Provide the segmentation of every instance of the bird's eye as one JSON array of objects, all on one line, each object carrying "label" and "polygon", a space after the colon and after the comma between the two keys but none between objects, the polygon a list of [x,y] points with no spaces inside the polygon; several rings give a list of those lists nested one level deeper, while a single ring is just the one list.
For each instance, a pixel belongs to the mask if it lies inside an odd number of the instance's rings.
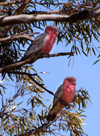
[{"label": "bird's eye", "polygon": [[55,32],[58,30],[54,29],[52,30]]},{"label": "bird's eye", "polygon": [[70,82],[73,82],[73,79],[69,79]]}]

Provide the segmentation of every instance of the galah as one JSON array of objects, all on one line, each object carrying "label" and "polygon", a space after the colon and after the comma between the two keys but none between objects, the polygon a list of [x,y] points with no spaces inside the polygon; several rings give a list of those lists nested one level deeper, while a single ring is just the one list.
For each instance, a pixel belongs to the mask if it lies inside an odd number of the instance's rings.
[{"label": "galah", "polygon": [[[59,86],[59,87],[56,92],[53,100],[53,105],[50,111],[49,112],[48,117],[47,115],[47,120],[50,121],[54,120],[57,114],[61,112],[60,111],[65,107],[65,103],[64,105],[60,100],[62,100],[68,104],[69,105],[73,100],[75,96],[75,92],[76,78],[72,77],[68,76],[70,77],[66,77],[64,80],[63,84]],[[56,96],[58,97],[55,97]]]},{"label": "galah", "polygon": [[22,61],[29,58],[38,53],[40,53],[43,54],[41,53],[48,54],[49,54],[50,50],[51,51],[56,40],[56,38],[58,35],[58,31],[59,31],[58,27],[54,26],[50,25],[52,26],[47,26],[44,33],[41,34],[37,36],[28,48],[21,60]]}]

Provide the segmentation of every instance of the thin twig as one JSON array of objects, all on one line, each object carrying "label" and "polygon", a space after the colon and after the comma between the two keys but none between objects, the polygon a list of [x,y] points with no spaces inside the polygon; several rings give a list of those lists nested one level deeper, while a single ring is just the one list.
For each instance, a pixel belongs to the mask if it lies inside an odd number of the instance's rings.
[{"label": "thin twig", "polygon": [[61,56],[66,56],[67,55],[74,56],[74,52],[63,52],[59,53],[51,54],[46,55],[48,54],[43,54],[43,56],[41,57],[46,58],[54,57]]},{"label": "thin twig", "polygon": [[25,75],[26,75],[34,82],[40,87],[46,91],[50,94],[54,96],[55,97],[60,100],[61,103],[65,104],[65,106],[68,106],[68,109],[69,107],[67,103],[63,100],[59,98],[51,91],[44,87],[44,84],[42,84],[36,81],[33,76],[35,75],[33,74],[32,74],[24,72],[10,71],[6,71],[6,73],[18,74]]},{"label": "thin twig", "polygon": [[8,106],[9,108],[10,103],[12,103],[19,95],[20,89],[18,89],[17,93],[14,95],[13,95],[12,99],[8,100],[7,104],[2,106],[1,110],[0,111],[0,118],[2,118],[5,114],[6,116],[6,110],[5,110]]},{"label": "thin twig", "polygon": [[40,132],[40,131],[43,132],[48,132],[48,131],[44,129],[44,126],[48,125],[45,123],[46,124],[41,124],[43,125],[37,128],[33,129],[32,129],[28,131],[29,130],[25,130],[28,132],[21,133],[13,136],[30,136],[32,134],[36,134]]},{"label": "thin twig", "polygon": [[[59,117],[56,118],[52,121],[51,122],[49,121],[50,122],[46,121],[48,122],[41,125],[41,126],[35,129],[28,130],[27,129],[25,133],[21,133],[17,135],[14,136],[28,136],[32,134],[36,134],[40,132],[41,131],[42,132],[46,132],[47,128],[55,122]],[[46,130],[45,131],[45,129],[46,129]]]},{"label": "thin twig", "polygon": [[14,71],[9,71],[9,69],[6,73],[18,74],[25,75],[37,76],[40,80],[41,79],[39,75],[36,73],[32,74],[24,72]]},{"label": "thin twig", "polygon": [[[17,1],[5,2],[0,3],[0,5],[4,5],[5,6],[13,4],[17,4],[15,3],[19,4],[17,3],[23,3],[23,0],[19,0]],[[29,3],[33,4],[46,5],[46,4],[55,5],[62,5],[60,4],[64,5],[66,3],[48,3],[44,2],[46,3],[35,2],[31,2]]]},{"label": "thin twig", "polygon": [[[58,99],[59,99],[60,102],[64,104],[66,105],[64,106],[68,106],[68,104],[63,100],[57,97],[53,92],[49,90],[44,87],[44,84],[42,84],[36,81],[32,76],[36,75],[37,74],[32,74],[24,72],[10,71],[6,71],[6,73],[10,73],[17,74],[26,75],[34,82],[40,87],[45,90],[52,95]],[[36,134],[41,131],[41,132],[45,132],[45,128],[46,129],[59,118],[60,117],[56,118],[51,122],[50,121],[48,122],[47,120],[47,123],[41,124],[43,125],[35,129],[32,129],[26,132],[16,135],[14,136],[27,136],[31,134]],[[11,100],[9,100],[9,103],[13,101],[18,95],[19,91],[17,91],[17,93],[13,96]]]}]

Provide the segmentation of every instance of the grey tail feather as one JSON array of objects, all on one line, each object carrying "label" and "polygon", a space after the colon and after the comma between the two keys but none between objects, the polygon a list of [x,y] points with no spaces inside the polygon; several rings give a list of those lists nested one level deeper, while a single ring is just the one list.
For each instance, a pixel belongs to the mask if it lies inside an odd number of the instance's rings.
[{"label": "grey tail feather", "polygon": [[25,59],[23,56],[20,60],[20,61],[24,61]]},{"label": "grey tail feather", "polygon": [[21,61],[23,61],[31,57],[32,56],[32,52],[31,54],[27,56],[23,56],[20,60]]},{"label": "grey tail feather", "polygon": [[48,121],[52,121],[56,118],[56,114],[55,113],[53,114],[50,115],[50,114],[46,117]]}]

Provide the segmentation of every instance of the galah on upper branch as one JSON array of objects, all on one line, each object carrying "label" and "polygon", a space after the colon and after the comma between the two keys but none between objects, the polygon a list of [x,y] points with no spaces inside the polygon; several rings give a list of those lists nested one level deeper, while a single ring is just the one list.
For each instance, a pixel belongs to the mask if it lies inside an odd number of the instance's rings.
[{"label": "galah on upper branch", "polygon": [[56,38],[58,35],[58,31],[59,31],[58,27],[54,26],[50,25],[52,26],[47,26],[44,33],[41,34],[36,37],[32,43],[28,48],[21,60],[22,61],[29,58],[38,53],[43,54],[41,53],[48,54],[49,54],[50,50],[51,51],[56,40]]},{"label": "galah on upper branch", "polygon": [[75,92],[76,78],[72,77],[68,76],[70,77],[66,77],[64,80],[63,84],[60,86],[59,87],[56,92],[55,95],[56,97],[57,95],[57,99],[55,96],[53,100],[53,105],[50,111],[49,112],[48,117],[47,115],[47,120],[50,121],[54,120],[57,114],[61,112],[60,111],[65,107],[65,103],[64,105],[60,100],[60,99],[63,100],[65,101],[63,102],[65,102],[69,105],[73,100],[75,96]]}]

